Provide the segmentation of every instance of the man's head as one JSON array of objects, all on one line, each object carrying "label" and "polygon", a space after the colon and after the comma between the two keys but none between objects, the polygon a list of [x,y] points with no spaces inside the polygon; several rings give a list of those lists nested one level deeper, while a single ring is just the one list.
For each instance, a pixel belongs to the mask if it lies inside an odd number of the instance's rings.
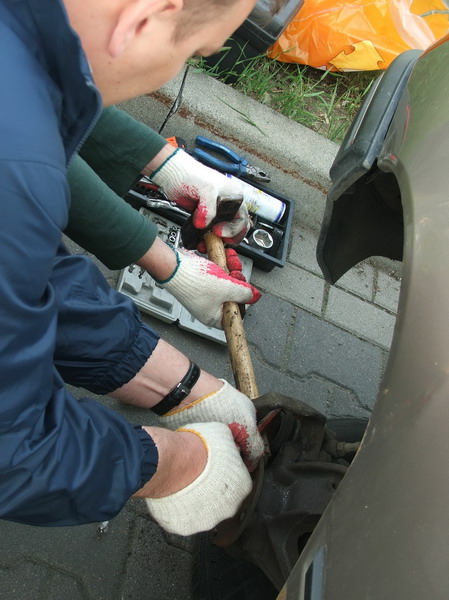
[{"label": "man's head", "polygon": [[[180,17],[175,34],[177,39],[181,39],[190,33],[196,30],[207,22],[212,20],[216,14],[221,15],[226,12],[232,11],[240,0],[183,0],[184,9]],[[270,0],[269,4],[271,9],[271,12],[274,16],[288,0]]]},{"label": "man's head", "polygon": [[187,59],[194,55],[208,55],[218,51],[226,40],[247,17],[256,4],[256,0],[63,0],[73,27],[80,37],[93,69],[94,79],[106,104],[111,104],[155,90],[172,78],[178,73]]}]

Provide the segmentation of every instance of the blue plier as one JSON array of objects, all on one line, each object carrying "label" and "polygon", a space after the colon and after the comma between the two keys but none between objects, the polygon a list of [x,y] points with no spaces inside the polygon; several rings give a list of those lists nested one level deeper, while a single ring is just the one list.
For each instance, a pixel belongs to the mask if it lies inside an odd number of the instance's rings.
[{"label": "blue plier", "polygon": [[247,159],[240,156],[229,148],[218,142],[214,141],[202,136],[197,136],[195,141],[196,145],[223,156],[226,160],[221,160],[215,156],[199,148],[195,148],[192,153],[199,161],[224,173],[229,173],[238,177],[243,176],[255,182],[266,183],[271,182],[271,177],[266,173],[257,167],[249,164]]}]

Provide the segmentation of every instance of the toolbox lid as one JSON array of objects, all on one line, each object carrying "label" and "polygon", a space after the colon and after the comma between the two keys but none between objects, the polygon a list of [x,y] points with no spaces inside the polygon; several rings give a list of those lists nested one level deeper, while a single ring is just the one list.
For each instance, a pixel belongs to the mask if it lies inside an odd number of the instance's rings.
[{"label": "toolbox lid", "polygon": [[276,15],[271,16],[271,4],[270,0],[258,0],[257,4],[249,16],[236,32],[238,36],[248,41],[252,46],[261,51],[265,51],[270,46],[278,39],[284,30],[303,5],[304,0],[288,0],[281,8]]}]

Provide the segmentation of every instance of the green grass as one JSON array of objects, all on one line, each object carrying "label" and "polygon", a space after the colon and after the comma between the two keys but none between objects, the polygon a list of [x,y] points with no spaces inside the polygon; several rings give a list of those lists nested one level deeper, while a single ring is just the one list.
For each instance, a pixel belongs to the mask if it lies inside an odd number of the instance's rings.
[{"label": "green grass", "polygon": [[236,89],[292,119],[314,130],[338,143],[342,141],[345,133],[374,80],[379,76],[379,72],[356,72],[338,73],[318,70],[303,65],[282,63],[263,56],[247,59],[242,56],[235,63],[235,67],[225,70],[222,65],[228,48],[224,48],[222,57],[214,67],[209,66],[204,59],[196,59],[194,64],[196,68],[231,85]]}]

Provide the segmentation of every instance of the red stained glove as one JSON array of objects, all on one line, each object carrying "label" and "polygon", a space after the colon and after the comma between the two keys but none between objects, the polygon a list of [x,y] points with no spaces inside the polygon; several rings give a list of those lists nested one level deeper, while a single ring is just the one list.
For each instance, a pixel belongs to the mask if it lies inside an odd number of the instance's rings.
[{"label": "red stained glove", "polygon": [[189,404],[173,410],[160,417],[161,425],[174,430],[193,420],[197,422],[220,422],[228,425],[239,448],[243,459],[247,467],[250,471],[254,470],[264,451],[264,445],[257,428],[255,407],[249,398],[222,379],[223,386],[213,393],[203,397]]},{"label": "red stained glove", "polygon": [[230,276],[238,280],[242,281],[246,281],[246,279],[242,272],[242,264],[239,257],[237,253],[234,249],[230,248],[226,248],[225,252],[227,264]]},{"label": "red stained glove", "polygon": [[[203,229],[207,227],[216,215],[217,197],[243,196],[243,186],[238,180],[228,178],[224,175],[202,164],[179,148],[157,169],[151,175],[151,179],[161,187],[170,200],[174,201],[181,207],[193,213],[193,223],[196,228]],[[215,224],[212,228],[212,232],[228,243],[236,245],[244,238],[250,227],[250,221],[247,207],[242,204],[232,220]]]},{"label": "red stained glove", "polygon": [[227,274],[218,266],[207,259],[187,250],[177,250],[177,266],[170,278],[165,281],[158,281],[159,285],[167,290],[188,309],[191,314],[206,325],[222,329],[223,303],[227,301],[234,301],[240,304],[253,304],[262,296],[255,287],[239,278]]}]

